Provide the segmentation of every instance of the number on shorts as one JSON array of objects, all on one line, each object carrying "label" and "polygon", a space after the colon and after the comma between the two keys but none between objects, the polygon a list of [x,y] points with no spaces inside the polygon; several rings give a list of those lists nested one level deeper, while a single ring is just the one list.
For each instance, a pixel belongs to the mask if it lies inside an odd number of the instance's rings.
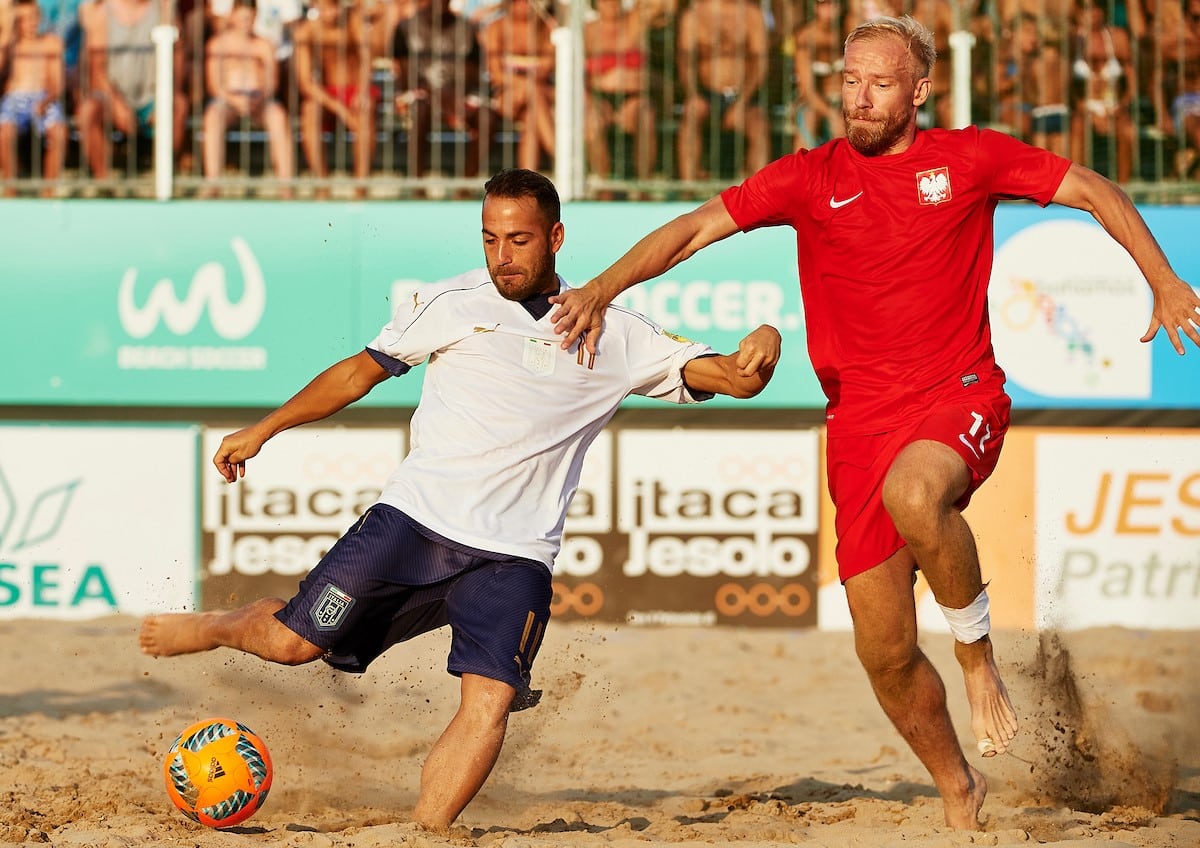
[{"label": "number on shorts", "polygon": [[982,457],[985,452],[986,444],[991,438],[990,426],[979,413],[971,411],[973,422],[967,433],[960,434],[959,439],[974,455],[978,459]]}]

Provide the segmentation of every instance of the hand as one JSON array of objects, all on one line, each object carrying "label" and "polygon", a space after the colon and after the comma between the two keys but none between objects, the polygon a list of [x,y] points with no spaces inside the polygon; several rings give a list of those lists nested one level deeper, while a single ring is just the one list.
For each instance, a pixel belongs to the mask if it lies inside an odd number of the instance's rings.
[{"label": "hand", "polygon": [[1145,335],[1140,340],[1145,343],[1152,340],[1160,328],[1164,328],[1176,352],[1181,355],[1185,355],[1185,347],[1181,336],[1186,335],[1200,348],[1200,296],[1186,283],[1176,278],[1176,282],[1155,289],[1152,320]]},{"label": "hand", "polygon": [[749,334],[739,344],[738,351],[735,361],[739,376],[751,377],[761,373],[770,374],[779,361],[781,350],[781,335],[773,326],[764,324]]},{"label": "hand", "polygon": [[249,115],[253,108],[253,99],[249,95],[237,93],[230,93],[223,98],[228,103],[239,116]]},{"label": "hand", "polygon": [[397,113],[402,115],[407,114],[412,104],[420,100],[424,100],[428,99],[428,93],[421,89],[408,89],[395,95],[394,104]]},{"label": "hand", "polygon": [[212,461],[219,472],[230,484],[245,475],[245,465],[247,460],[257,455],[265,440],[251,428],[245,428],[224,437]]},{"label": "hand", "polygon": [[727,132],[737,132],[740,126],[744,126],[746,106],[745,97],[740,95],[729,104],[725,110],[722,120],[722,129]]},{"label": "hand", "polygon": [[589,285],[576,289],[569,289],[550,297],[549,301],[558,307],[550,316],[555,333],[563,337],[561,346],[564,350],[569,348],[582,336],[588,352],[594,355],[598,350],[598,340],[602,330],[604,313],[609,304],[609,300],[605,299],[594,286]]},{"label": "hand", "polygon": [[353,131],[357,125],[355,116],[351,109],[341,101],[336,99],[331,99],[328,109],[332,112],[337,119],[346,126],[348,130]]}]

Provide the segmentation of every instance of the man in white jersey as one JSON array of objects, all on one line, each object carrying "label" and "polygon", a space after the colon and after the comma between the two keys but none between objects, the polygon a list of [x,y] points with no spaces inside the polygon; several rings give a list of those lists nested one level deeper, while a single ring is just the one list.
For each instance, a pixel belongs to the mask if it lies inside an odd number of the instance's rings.
[{"label": "man in white jersey", "polygon": [[540,693],[529,688],[530,672],[549,618],[551,570],[587,448],[630,393],[678,403],[702,402],[717,393],[751,398],[768,383],[780,354],[780,334],[764,324],[741,341],[737,354],[717,355],[708,346],[673,337],[638,313],[611,307],[605,319],[605,357],[587,358],[582,346],[563,351],[548,319],[550,297],[567,288],[555,271],[555,256],[565,238],[554,184],[536,172],[508,169],[486,182],[482,233],[487,267],[418,289],[411,302],[398,305],[391,320],[365,350],[330,367],[275,412],[222,440],[213,462],[226,481],[235,482],[268,439],[285,429],[325,418],[365,396],[375,385],[428,360],[421,399],[411,419],[411,451],[384,485],[382,495],[304,579],[292,601],[266,597],[233,611],[154,615],[144,621],[138,641],[145,654],[168,656],[229,647],[289,666],[321,659],[337,669],[358,673],[391,645],[448,624],[453,632],[447,671],[461,678],[460,708],[425,760],[414,821],[432,830],[446,829],[479,791],[499,756],[510,711],[534,706]]}]

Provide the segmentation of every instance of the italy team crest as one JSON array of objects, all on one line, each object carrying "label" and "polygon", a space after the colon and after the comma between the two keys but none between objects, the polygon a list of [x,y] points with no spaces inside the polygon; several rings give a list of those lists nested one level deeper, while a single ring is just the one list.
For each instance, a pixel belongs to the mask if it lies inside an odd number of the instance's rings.
[{"label": "italy team crest", "polygon": [[310,610],[310,616],[317,629],[322,631],[336,629],[355,602],[355,598],[332,584],[328,584]]},{"label": "italy team crest", "polygon": [[546,340],[534,338],[527,338],[523,346],[522,359],[522,365],[529,372],[539,376],[547,376],[553,374],[555,367],[555,355],[557,348],[552,342]]},{"label": "italy team crest", "polygon": [[948,167],[942,167],[920,172],[916,174],[918,198],[921,205],[936,205],[952,199],[952,191]]}]

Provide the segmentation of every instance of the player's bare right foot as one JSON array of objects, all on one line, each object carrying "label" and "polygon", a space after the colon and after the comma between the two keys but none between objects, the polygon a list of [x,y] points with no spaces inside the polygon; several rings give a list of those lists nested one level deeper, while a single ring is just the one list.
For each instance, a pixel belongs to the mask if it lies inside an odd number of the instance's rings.
[{"label": "player's bare right foot", "polygon": [[200,613],[180,613],[153,615],[144,619],[138,638],[139,646],[143,653],[154,656],[171,656],[210,650],[220,645],[209,634],[210,629],[207,625],[216,617],[222,614],[219,610]]},{"label": "player's bare right foot", "polygon": [[967,697],[971,713],[971,726],[980,752],[985,758],[1006,752],[1018,732],[1017,717],[995,662],[990,637],[969,644],[955,642],[955,652],[963,671]]},{"label": "player's bare right foot", "polygon": [[980,826],[978,817],[987,793],[987,783],[982,773],[968,764],[968,782],[964,793],[943,793],[944,815],[946,824],[950,827],[963,830],[979,830]]}]

